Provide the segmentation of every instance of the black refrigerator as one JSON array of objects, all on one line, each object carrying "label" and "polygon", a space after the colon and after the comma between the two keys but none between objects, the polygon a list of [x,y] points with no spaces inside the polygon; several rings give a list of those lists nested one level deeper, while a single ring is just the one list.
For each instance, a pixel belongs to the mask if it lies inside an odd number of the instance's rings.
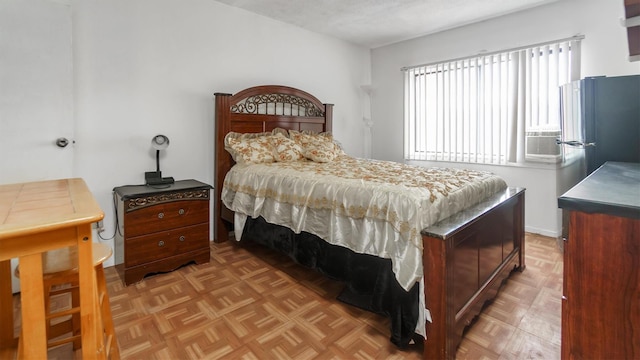
[{"label": "black refrigerator", "polygon": [[607,161],[632,162],[640,162],[640,75],[604,77],[590,77],[561,86],[562,142],[565,146],[565,152],[584,151],[586,173],[583,176],[587,176]]}]

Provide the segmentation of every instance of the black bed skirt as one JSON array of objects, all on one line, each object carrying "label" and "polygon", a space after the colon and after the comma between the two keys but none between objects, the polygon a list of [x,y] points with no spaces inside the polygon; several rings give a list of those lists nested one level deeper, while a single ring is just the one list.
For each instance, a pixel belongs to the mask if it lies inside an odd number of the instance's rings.
[{"label": "black bed skirt", "polygon": [[301,265],[315,270],[331,278],[345,283],[344,290],[338,295],[338,300],[365,310],[386,316],[391,319],[391,332],[390,341],[400,348],[406,348],[414,337],[418,318],[419,300],[419,287],[417,283],[407,292],[399,285],[392,271],[391,260],[364,254],[358,254],[349,249],[328,243],[313,234],[304,232],[297,234],[285,227],[268,223],[261,217],[254,219],[248,217],[243,232],[241,241],[251,241],[284,253]]}]

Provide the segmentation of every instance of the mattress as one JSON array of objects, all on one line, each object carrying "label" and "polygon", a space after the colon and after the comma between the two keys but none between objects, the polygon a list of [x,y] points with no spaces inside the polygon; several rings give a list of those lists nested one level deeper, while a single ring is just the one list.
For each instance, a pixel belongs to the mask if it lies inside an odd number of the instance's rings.
[{"label": "mattress", "polygon": [[[359,253],[391,259],[393,271],[398,282],[406,291],[423,278],[421,230],[460,211],[478,203],[507,186],[502,178],[489,172],[473,170],[433,167],[428,168],[394,162],[356,158],[344,155],[330,162],[321,163],[307,160],[253,164],[235,164],[225,177],[221,198],[225,206],[239,215],[238,221],[242,223],[242,216],[263,217],[267,222],[288,227],[297,233],[304,231],[315,235],[332,244],[342,246]],[[241,224],[236,224],[236,232],[243,230]]]}]

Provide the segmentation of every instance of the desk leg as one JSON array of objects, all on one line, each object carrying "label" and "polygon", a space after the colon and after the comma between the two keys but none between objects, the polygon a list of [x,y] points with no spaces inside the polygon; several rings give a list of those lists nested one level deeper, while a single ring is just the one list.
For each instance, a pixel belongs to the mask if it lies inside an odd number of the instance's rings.
[{"label": "desk leg", "polygon": [[91,230],[91,223],[78,228],[79,283],[81,312],[82,350],[84,358],[91,359],[104,359],[106,355],[104,350],[104,341],[101,330],[102,326],[102,322],[99,314],[96,310],[98,301],[97,296],[97,284],[93,264]]},{"label": "desk leg", "polygon": [[6,349],[14,346],[14,330],[13,307],[13,298],[11,282],[11,260],[6,260],[4,261],[0,261],[0,349]]},{"label": "desk leg", "polygon": [[45,319],[45,315],[44,294],[42,272],[42,257],[41,253],[32,254],[20,257],[20,269],[21,299],[22,329],[21,334],[25,337],[21,340],[24,344],[24,359],[45,359],[47,356],[47,345]]}]

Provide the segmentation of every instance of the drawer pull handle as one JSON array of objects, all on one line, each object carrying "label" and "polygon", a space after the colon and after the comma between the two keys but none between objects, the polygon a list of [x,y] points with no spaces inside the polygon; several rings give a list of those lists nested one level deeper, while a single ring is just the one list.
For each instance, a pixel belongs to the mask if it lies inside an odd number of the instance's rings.
[{"label": "drawer pull handle", "polygon": [[180,214],[178,215],[183,215],[185,214],[185,210],[181,208],[182,209],[179,209],[178,213]]},{"label": "drawer pull handle", "polygon": [[165,244],[165,242],[161,240],[161,241],[158,242],[158,246],[161,247],[163,247]]},{"label": "drawer pull handle", "polygon": [[158,214],[158,218],[160,219],[164,218],[164,212],[163,214],[162,212]]},{"label": "drawer pull handle", "polygon": [[179,241],[182,242],[186,241],[185,240],[185,236],[183,235],[179,237]]}]

